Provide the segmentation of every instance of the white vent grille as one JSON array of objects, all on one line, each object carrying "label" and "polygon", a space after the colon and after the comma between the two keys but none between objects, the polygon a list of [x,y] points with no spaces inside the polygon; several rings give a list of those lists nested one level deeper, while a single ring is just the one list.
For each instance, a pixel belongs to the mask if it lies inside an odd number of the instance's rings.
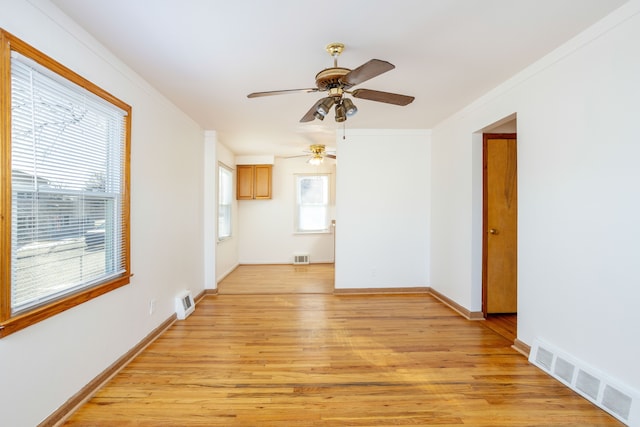
[{"label": "white vent grille", "polygon": [[175,304],[176,314],[178,319],[183,320],[191,314],[195,309],[195,304],[192,295],[190,291],[182,291],[175,299]]},{"label": "white vent grille", "polygon": [[529,356],[529,361],[618,419],[630,426],[640,426],[640,393],[632,391],[602,373],[571,357],[549,344],[536,340]]},{"label": "white vent grille", "polygon": [[575,385],[576,389],[582,392],[593,400],[597,399],[601,381],[597,378],[582,370],[580,370],[578,374],[577,379]]},{"label": "white vent grille", "polygon": [[301,254],[299,255],[294,255],[294,260],[293,264],[296,265],[305,264],[309,264],[309,255],[307,254]]},{"label": "white vent grille", "polygon": [[569,362],[560,357],[558,357],[555,364],[554,371],[555,375],[559,377],[567,383],[570,384],[572,383],[575,370],[575,366]]},{"label": "white vent grille", "polygon": [[603,406],[608,409],[614,413],[622,414],[623,419],[628,419],[630,411],[632,404],[632,398],[607,384],[604,390],[602,401]]},{"label": "white vent grille", "polygon": [[551,370],[551,368],[553,361],[553,353],[543,348],[539,348],[539,349],[536,355],[536,362],[547,370]]}]

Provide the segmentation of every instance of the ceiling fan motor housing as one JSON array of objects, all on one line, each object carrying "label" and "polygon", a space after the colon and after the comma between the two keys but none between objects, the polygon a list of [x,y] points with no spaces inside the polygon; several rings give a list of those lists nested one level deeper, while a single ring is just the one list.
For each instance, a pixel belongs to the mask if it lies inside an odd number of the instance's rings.
[{"label": "ceiling fan motor housing", "polygon": [[[321,71],[316,75],[316,85],[321,90],[326,90],[330,91],[330,96],[341,96],[344,90],[348,89],[353,85],[345,84],[341,79],[352,70],[341,67],[334,67],[332,68],[328,68]],[[334,90],[332,94],[332,89],[340,89],[338,90]]]},{"label": "ceiling fan motor housing", "polygon": [[323,144],[314,144],[310,145],[310,152],[316,155],[321,155],[324,153],[325,149],[325,145]]}]

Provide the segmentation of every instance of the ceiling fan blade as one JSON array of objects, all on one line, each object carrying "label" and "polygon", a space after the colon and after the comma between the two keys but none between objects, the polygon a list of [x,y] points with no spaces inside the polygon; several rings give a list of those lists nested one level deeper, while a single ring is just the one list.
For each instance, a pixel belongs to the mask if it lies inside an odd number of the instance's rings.
[{"label": "ceiling fan blade", "polygon": [[333,154],[325,154],[325,158],[326,157],[334,159],[337,159],[337,156]]},{"label": "ceiling fan blade", "polygon": [[410,104],[415,99],[413,96],[409,96],[379,91],[367,89],[358,89],[350,93],[352,96],[356,98],[364,99],[398,105],[403,106]]},{"label": "ceiling fan blade", "polygon": [[394,65],[386,61],[376,59],[372,59],[364,64],[352,70],[340,80],[349,87],[354,86],[370,79],[391,70],[395,68]]},{"label": "ceiling fan blade", "polygon": [[296,93],[305,93],[316,92],[320,89],[316,88],[308,88],[304,89],[280,90],[275,91],[255,92],[247,95],[248,98],[252,98],[268,96],[285,94]]},{"label": "ceiling fan blade", "polygon": [[300,120],[300,122],[308,122],[312,121],[316,118],[314,114],[316,113],[318,106],[327,98],[321,98],[316,102]]}]

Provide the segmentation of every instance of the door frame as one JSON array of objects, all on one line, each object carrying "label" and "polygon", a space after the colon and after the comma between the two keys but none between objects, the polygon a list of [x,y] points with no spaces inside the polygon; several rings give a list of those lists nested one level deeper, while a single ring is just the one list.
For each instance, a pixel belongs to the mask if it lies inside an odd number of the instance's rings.
[{"label": "door frame", "polygon": [[488,217],[487,219],[488,209],[487,168],[487,141],[490,139],[516,139],[516,154],[517,152],[517,133],[483,133],[482,136],[482,310],[483,318],[487,318],[487,270],[488,253],[487,255],[488,239],[487,233],[488,227]]}]

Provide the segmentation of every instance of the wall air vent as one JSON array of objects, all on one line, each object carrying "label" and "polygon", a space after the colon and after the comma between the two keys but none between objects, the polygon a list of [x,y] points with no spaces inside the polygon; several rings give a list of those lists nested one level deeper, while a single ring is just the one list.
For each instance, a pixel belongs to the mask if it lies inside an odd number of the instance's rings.
[{"label": "wall air vent", "polygon": [[191,292],[187,290],[180,293],[175,299],[175,304],[176,314],[178,319],[183,320],[191,314],[195,309],[195,304]]},{"label": "wall air vent", "polygon": [[529,361],[570,388],[624,423],[630,426],[640,426],[640,393],[625,386],[601,372],[570,356],[549,344],[536,339],[529,355]]},{"label": "wall air vent", "polygon": [[536,354],[536,363],[541,366],[545,368],[548,372],[551,368],[553,361],[554,354],[551,352],[543,348],[539,348]]},{"label": "wall air vent", "polygon": [[589,397],[593,400],[595,400],[598,398],[598,394],[601,382],[598,378],[581,369],[578,374],[575,384],[576,389]]},{"label": "wall air vent", "polygon": [[604,391],[602,399],[602,403],[604,407],[609,409],[613,413],[620,414],[623,419],[628,419],[631,407],[632,407],[632,398],[629,396],[614,388],[609,385],[605,385]]},{"label": "wall air vent", "polygon": [[293,264],[296,265],[310,264],[309,263],[309,255],[307,254],[302,254],[300,255],[294,255],[294,260]]},{"label": "wall air vent", "polygon": [[575,371],[575,366],[571,362],[567,361],[560,357],[558,357],[555,364],[554,369],[554,374],[561,379],[566,383],[571,384],[573,380],[573,376]]}]

